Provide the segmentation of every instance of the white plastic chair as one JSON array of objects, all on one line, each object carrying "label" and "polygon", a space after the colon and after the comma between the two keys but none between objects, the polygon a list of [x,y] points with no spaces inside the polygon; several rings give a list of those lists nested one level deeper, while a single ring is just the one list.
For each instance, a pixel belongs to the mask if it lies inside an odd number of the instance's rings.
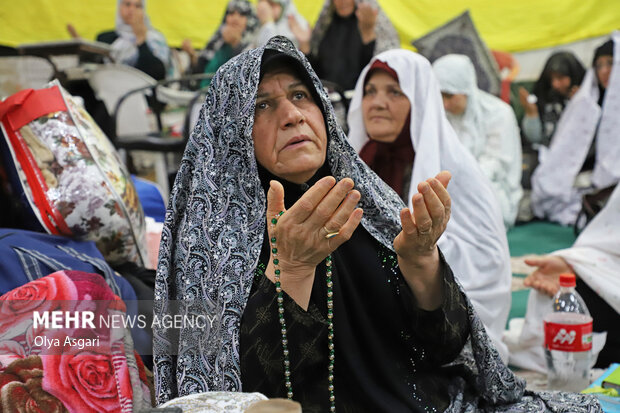
[{"label": "white plastic chair", "polygon": [[[169,174],[174,171],[173,160],[167,160],[184,149],[185,139],[166,136],[163,132],[164,126],[162,121],[163,115],[159,109],[166,107],[187,108],[197,92],[176,89],[167,85],[178,86],[184,78],[160,81],[159,82],[137,69],[123,65],[101,65],[90,75],[89,82],[98,99],[103,101],[112,118],[111,139],[117,148],[129,151],[146,151],[151,153],[149,157],[154,160],[155,179],[166,196],[169,190]],[[183,115],[179,116],[182,124]],[[174,115],[173,111],[167,115]]]},{"label": "white plastic chair", "polygon": [[44,87],[55,76],[55,69],[51,62],[41,57],[25,55],[19,55],[16,49],[4,46],[0,46],[0,99],[7,97],[21,90],[30,88],[37,89]]},{"label": "white plastic chair", "polygon": [[[153,86],[157,84],[156,80],[142,71],[126,65],[101,65],[91,73],[88,81],[96,96],[99,100],[103,101],[109,114],[114,114],[121,98],[131,91],[149,86]],[[132,134],[143,134],[155,131],[150,124],[148,102],[143,94],[135,94],[128,97],[123,104],[123,110],[117,114],[115,129],[117,136]]]}]

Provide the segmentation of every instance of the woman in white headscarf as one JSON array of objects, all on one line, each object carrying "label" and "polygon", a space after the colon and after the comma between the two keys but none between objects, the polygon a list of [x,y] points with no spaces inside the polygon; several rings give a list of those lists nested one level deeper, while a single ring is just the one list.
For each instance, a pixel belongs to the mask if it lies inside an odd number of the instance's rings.
[{"label": "woman in white headscarf", "polygon": [[540,163],[532,177],[532,208],[535,215],[540,218],[544,218],[566,225],[573,225],[581,208],[581,201],[583,194],[599,190],[616,184],[620,179],[620,146],[617,141],[620,124],[620,32],[614,32],[611,39],[596,50],[592,68],[588,69],[579,90],[570,101],[562,114],[549,148],[541,148],[539,154]]},{"label": "woman in white headscarf", "polygon": [[[410,189],[424,176],[430,176],[444,169],[452,172],[453,182],[449,190],[453,202],[452,217],[438,244],[471,301],[503,359],[508,360],[507,348],[501,341],[511,302],[511,276],[508,246],[500,211],[490,183],[472,156],[459,141],[445,116],[438,84],[430,64],[424,57],[406,50],[390,50],[377,55],[362,72],[356,86],[348,117],[350,142],[365,162],[405,200],[411,197]],[[369,97],[384,95],[381,90],[365,90],[375,73],[381,71],[389,73],[399,83],[388,90],[386,99],[371,102]],[[409,116],[393,137],[383,142],[375,141],[380,133],[386,131],[393,123],[393,115],[408,104],[410,105]],[[402,101],[403,94],[406,101],[390,102],[388,96]]]},{"label": "woman in white headscarf", "polygon": [[433,64],[433,68],[439,82],[447,117],[462,143],[470,150],[491,182],[500,205],[505,226],[509,228],[514,225],[523,191],[521,186],[522,166],[522,152],[518,124],[512,108],[500,99],[477,88],[475,68],[468,56],[456,54],[450,54],[437,59]]},{"label": "woman in white headscarf", "polygon": [[161,33],[153,28],[145,11],[145,0],[118,0],[115,30],[101,33],[97,36],[97,40],[110,44],[112,48],[111,55],[115,62],[132,66],[146,73],[157,80],[165,78],[171,66],[170,51],[165,38]]},{"label": "woman in white headscarf", "polygon": [[[552,309],[552,297],[559,289],[559,278],[561,273],[574,273],[577,277],[577,290],[584,300],[593,318],[593,331],[600,332],[607,331],[607,336],[604,346],[598,355],[595,366],[605,368],[614,362],[620,362],[620,289],[620,192],[618,185],[606,205],[581,233],[572,247],[556,251],[549,255],[525,260],[527,264],[538,268],[525,279],[525,285],[533,288],[529,295],[527,311],[522,330],[510,330],[519,333],[510,339],[511,334],[505,337],[511,348],[510,359],[511,364],[520,367],[545,371],[545,366],[543,351],[543,316]],[[594,342],[596,348],[596,338]]]},{"label": "woman in white headscarf", "polygon": [[280,35],[286,37],[293,42],[295,46],[305,53],[309,53],[310,43],[311,29],[307,21],[297,10],[293,0],[259,0],[257,4],[257,15],[260,23],[260,27],[255,44],[256,47],[265,45],[272,36]]}]

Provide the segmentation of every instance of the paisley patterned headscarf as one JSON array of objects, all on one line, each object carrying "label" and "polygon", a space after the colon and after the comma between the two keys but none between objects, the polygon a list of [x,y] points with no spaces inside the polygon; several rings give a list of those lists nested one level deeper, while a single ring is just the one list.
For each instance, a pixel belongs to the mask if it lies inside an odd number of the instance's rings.
[{"label": "paisley patterned headscarf", "polygon": [[[400,40],[397,31],[389,18],[381,8],[376,0],[364,0],[364,3],[368,3],[378,10],[378,12],[375,29],[376,35],[375,48],[373,54],[375,55],[384,51],[392,49],[400,48]],[[311,38],[311,55],[318,55],[319,46],[333,19],[333,17],[336,12],[333,4],[333,0],[325,0],[325,2],[314,27]],[[355,0],[356,6],[362,1]]]},{"label": "paisley patterned headscarf", "polygon": [[[207,94],[199,119],[186,148],[170,198],[163,231],[156,279],[154,315],[160,319],[172,314],[175,303],[182,301],[184,314],[206,316],[209,322],[202,328],[183,328],[176,330],[154,325],[155,383],[158,403],[183,395],[208,391],[242,391],[239,348],[239,326],[252,284],[254,271],[258,261],[266,224],[266,198],[259,179],[252,138],[254,110],[263,53],[267,48],[278,51],[299,60],[308,74],[321,100],[317,103],[323,110],[329,139],[327,161],[332,174],[338,180],[351,176],[362,196],[360,205],[364,210],[363,227],[379,242],[391,250],[394,237],[400,232],[399,211],[404,205],[398,196],[361,161],[336,122],[333,108],[326,93],[307,60],[288,39],[280,36],[273,38],[263,47],[242,53],[220,67]],[[496,351],[490,346],[483,327],[470,306],[471,342],[463,352],[461,361],[473,372],[480,371],[475,384],[478,394],[483,394],[489,404],[514,402],[522,396],[524,386],[502,363]],[[452,411],[473,411],[476,401],[465,400],[461,397],[465,382],[455,377],[454,397],[451,405]],[[579,402],[587,406],[587,399],[580,395]]]}]

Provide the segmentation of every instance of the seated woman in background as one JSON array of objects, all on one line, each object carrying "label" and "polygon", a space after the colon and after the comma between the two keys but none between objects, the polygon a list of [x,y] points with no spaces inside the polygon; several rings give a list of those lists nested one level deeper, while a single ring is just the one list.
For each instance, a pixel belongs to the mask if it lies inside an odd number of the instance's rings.
[{"label": "seated woman in background", "polygon": [[620,146],[618,142],[618,133],[620,125],[620,52],[617,48],[620,43],[620,32],[614,32],[612,39],[606,42],[595,51],[592,68],[588,70],[579,90],[570,101],[562,114],[549,148],[541,147],[539,153],[539,164],[532,177],[532,210],[537,217],[557,222],[564,225],[573,225],[582,206],[582,196],[617,184],[620,179]]},{"label": "seated woman in background", "polygon": [[348,116],[350,142],[365,162],[411,206],[411,197],[422,177],[435,175],[443,169],[452,171],[453,181],[450,187],[453,208],[450,222],[438,244],[481,319],[504,361],[508,358],[507,349],[500,339],[510,310],[511,290],[510,258],[505,230],[497,201],[490,183],[470,153],[459,141],[445,116],[438,84],[430,64],[424,57],[406,50],[391,50],[377,55],[363,71],[357,83]]},{"label": "seated woman in background", "polygon": [[118,0],[115,30],[101,33],[97,36],[97,41],[111,44],[112,50],[111,55],[115,62],[132,66],[144,72],[158,81],[165,78],[171,65],[169,48],[165,37],[151,26],[150,21],[145,11],[145,0]]},{"label": "seated woman in background", "polygon": [[311,40],[311,47],[309,59],[319,78],[333,82],[345,90],[353,89],[361,71],[374,55],[383,51],[400,47],[399,37],[393,25],[375,0],[367,0],[363,2],[356,0],[326,0],[313,30]]},{"label": "seated woman in background", "polygon": [[[258,27],[258,21],[253,5],[246,0],[230,0],[227,5],[225,13],[222,22],[203,50],[198,53],[194,50],[189,39],[185,39],[181,48],[191,56],[191,73],[215,73],[220,66],[252,44]],[[206,79],[202,85],[205,86],[210,84],[211,79]]]},{"label": "seated woman in background", "polygon": [[188,143],[167,214],[158,269],[155,314],[170,314],[174,300],[184,300],[186,315],[200,314],[211,320],[205,328],[157,329],[154,347],[156,361],[155,378],[158,403],[187,394],[210,391],[259,391],[270,397],[287,397],[300,401],[305,412],[363,411],[472,411],[483,404],[486,411],[531,411],[536,406],[557,411],[556,405],[582,413],[598,407],[594,397],[576,394],[524,393],[524,384],[502,363],[435,244],[450,216],[450,197],[445,189],[450,176],[446,171],[417,185],[420,192],[412,196],[413,212],[357,157],[337,123],[326,92],[306,59],[284,37],[277,37],[261,48],[240,54],[220,69],[209,89],[200,121]]},{"label": "seated woman in background", "polygon": [[524,285],[536,289],[530,293],[525,323],[518,340],[511,346],[511,364],[528,369],[536,360],[543,361],[542,352],[543,337],[542,318],[552,307],[551,298],[559,289],[559,278],[561,273],[574,273],[577,277],[577,290],[584,300],[593,319],[593,331],[598,332],[607,331],[606,342],[596,361],[595,367],[606,368],[612,363],[620,362],[620,276],[620,187],[617,186],[607,204],[582,232],[571,248],[556,251],[549,255],[525,260],[528,265],[538,268],[524,280]]},{"label": "seated woman in background", "polygon": [[472,154],[491,183],[498,200],[506,229],[514,225],[523,191],[521,186],[522,166],[522,151],[518,125],[514,112],[510,106],[497,97],[478,89],[475,69],[468,56],[457,54],[450,54],[437,59],[432,66],[439,83],[447,118],[460,140]]},{"label": "seated woman in background", "polygon": [[257,6],[257,15],[260,23],[260,27],[254,46],[262,46],[266,44],[271,37],[278,35],[284,36],[290,39],[295,46],[305,53],[308,53],[310,49],[310,43],[311,29],[307,21],[297,10],[293,0],[258,0]]},{"label": "seated woman in background", "polygon": [[556,52],[548,59],[539,78],[535,83],[531,95],[522,86],[519,90],[520,102],[526,112],[521,123],[523,135],[532,143],[548,146],[553,135],[563,110],[570,99],[577,92],[585,74],[585,68],[572,52]]}]

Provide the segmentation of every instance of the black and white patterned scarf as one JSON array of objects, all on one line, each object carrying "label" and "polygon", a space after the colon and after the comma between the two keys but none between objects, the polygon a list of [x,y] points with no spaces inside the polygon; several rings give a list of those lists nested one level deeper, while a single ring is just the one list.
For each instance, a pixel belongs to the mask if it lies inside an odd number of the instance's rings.
[{"label": "black and white patterned scarf", "polygon": [[[173,303],[183,301],[185,315],[203,315],[210,321],[204,328],[182,328],[178,331],[154,326],[155,383],[158,403],[184,395],[208,391],[242,391],[239,348],[239,326],[252,284],[266,225],[266,198],[259,179],[252,138],[253,117],[262,57],[265,49],[273,49],[298,59],[306,69],[318,94],[325,117],[329,141],[327,159],[332,173],[338,180],[351,176],[362,195],[360,207],[364,210],[363,227],[377,240],[391,250],[393,240],[400,230],[399,211],[404,205],[399,197],[362,162],[335,121],[334,111],[320,82],[307,60],[286,38],[278,36],[272,39],[263,47],[245,52],[232,59],[219,69],[208,92],[197,124],[188,143],[170,198],[162,235],[155,291],[155,316],[161,319],[173,312]],[[524,384],[513,375],[490,345],[483,327],[470,305],[471,339],[457,362],[465,365],[475,376],[477,393],[490,405],[514,403],[522,399]],[[451,411],[474,411],[480,400],[463,399],[464,380],[455,376]],[[590,398],[575,396],[585,406],[572,411],[597,411],[588,408]],[[544,403],[537,396],[533,401],[544,407]]]}]

